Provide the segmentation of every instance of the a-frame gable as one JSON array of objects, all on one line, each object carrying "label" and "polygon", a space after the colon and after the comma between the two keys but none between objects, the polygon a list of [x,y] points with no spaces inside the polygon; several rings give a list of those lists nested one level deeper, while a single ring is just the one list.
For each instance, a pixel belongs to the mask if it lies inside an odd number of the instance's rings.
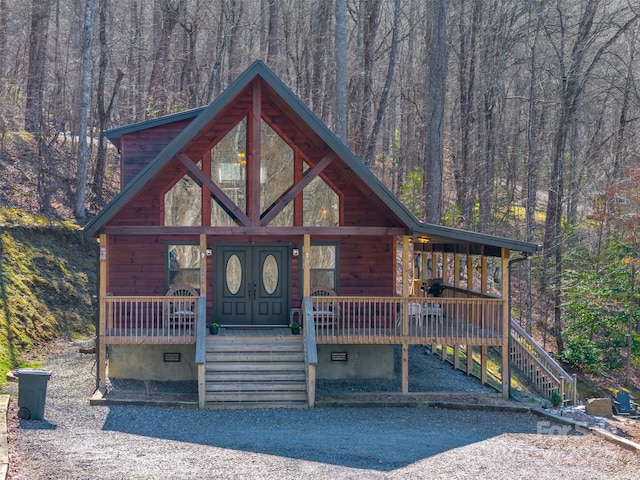
[{"label": "a-frame gable", "polygon": [[[386,187],[273,72],[258,60],[246,70],[218,97],[205,109],[187,112],[182,116],[173,116],[173,120],[154,119],[153,125],[168,121],[183,120],[199,111],[197,115],[94,219],[84,227],[88,235],[95,235],[154,178],[172,161],[179,161],[187,168],[196,182],[207,187],[227,211],[231,211],[240,224],[250,224],[254,227],[265,226],[290,202],[295,198],[314,176],[321,175],[330,179],[338,190],[344,185],[355,186],[360,196],[360,203],[368,206],[369,211],[384,211],[392,226],[400,226],[408,235],[413,232],[432,236],[440,241],[450,240],[460,243],[474,243],[535,253],[536,245],[503,238],[421,223]],[[282,196],[279,201],[268,207],[266,211],[245,213],[235,208],[230,199],[225,199],[221,191],[196,165],[205,150],[216,144],[233,126],[235,121],[252,115],[254,123],[264,119],[283,139],[304,156],[310,167],[309,177],[298,179]],[[345,224],[356,226],[368,219],[362,206]],[[118,135],[144,128],[142,124],[122,128]],[[254,87],[260,89],[257,96]],[[256,131],[257,122],[251,128]],[[222,117],[227,119],[220,123]],[[260,174],[254,171],[253,176]]]}]

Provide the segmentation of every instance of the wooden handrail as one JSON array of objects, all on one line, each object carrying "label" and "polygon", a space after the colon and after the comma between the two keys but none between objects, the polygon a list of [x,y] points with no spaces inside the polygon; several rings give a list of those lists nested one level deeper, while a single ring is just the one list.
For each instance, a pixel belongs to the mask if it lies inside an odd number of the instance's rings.
[{"label": "wooden handrail", "polygon": [[564,403],[577,404],[577,378],[568,373],[545,351],[535,341],[517,322],[511,320],[511,361],[536,387],[543,396],[549,397],[554,390],[562,395]]}]

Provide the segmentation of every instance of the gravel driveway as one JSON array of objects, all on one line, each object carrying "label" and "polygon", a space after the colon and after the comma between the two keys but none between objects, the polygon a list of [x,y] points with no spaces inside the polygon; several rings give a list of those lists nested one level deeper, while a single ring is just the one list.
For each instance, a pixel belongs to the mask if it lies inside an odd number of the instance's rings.
[{"label": "gravel driveway", "polygon": [[559,479],[637,479],[640,475],[640,458],[635,454],[592,436],[573,435],[557,436],[535,434],[541,418],[530,414],[426,408],[320,408],[312,409],[203,411],[153,407],[113,406],[89,406],[88,400],[93,391],[95,368],[93,355],[78,354],[79,343],[64,345],[48,357],[45,366],[54,372],[48,385],[45,417],[43,421],[18,420],[16,403],[13,397],[9,411],[10,479],[216,479],[455,479],[480,478]]}]

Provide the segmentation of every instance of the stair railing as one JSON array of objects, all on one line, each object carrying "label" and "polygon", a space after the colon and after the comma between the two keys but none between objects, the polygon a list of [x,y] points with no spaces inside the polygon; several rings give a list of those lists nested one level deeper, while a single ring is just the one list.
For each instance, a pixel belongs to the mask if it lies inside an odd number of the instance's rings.
[{"label": "stair railing", "polygon": [[570,404],[575,405],[577,401],[577,376],[569,374],[516,322],[511,319],[511,333],[510,352],[511,364],[517,368],[532,384],[537,391],[545,398],[549,398],[554,390],[562,396],[563,404]]}]

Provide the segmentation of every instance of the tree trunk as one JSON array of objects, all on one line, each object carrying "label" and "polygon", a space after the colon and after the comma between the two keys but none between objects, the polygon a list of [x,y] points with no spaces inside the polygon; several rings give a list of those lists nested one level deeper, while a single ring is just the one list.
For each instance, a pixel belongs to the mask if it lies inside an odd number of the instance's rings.
[{"label": "tree trunk", "polygon": [[87,144],[91,78],[91,50],[93,23],[93,17],[95,9],[95,5],[94,0],[86,0],[85,5],[85,10],[84,31],[82,49],[82,91],[80,111],[79,147],[76,180],[76,199],[74,211],[76,218],[82,222],[85,218],[85,208],[87,177],[88,153]]},{"label": "tree trunk", "polygon": [[432,4],[433,8],[432,23],[433,27],[432,31],[428,71],[428,88],[425,102],[427,106],[427,147],[425,163],[426,189],[426,214],[425,219],[427,223],[439,224],[441,220],[442,183],[443,169],[444,112],[447,68],[446,39],[447,0],[434,0]]},{"label": "tree trunk", "polygon": [[107,0],[99,0],[99,34],[100,50],[97,93],[97,105],[99,125],[99,138],[96,159],[96,165],[92,183],[91,194],[93,201],[98,208],[103,204],[103,188],[106,165],[106,143],[105,132],[108,126],[109,120],[116,105],[121,82],[124,78],[124,74],[119,68],[118,70],[111,98],[107,107],[105,104],[105,100],[104,96],[106,73],[108,62],[108,50],[106,30],[107,30]]},{"label": "tree trunk", "polygon": [[394,8],[391,43],[389,56],[389,60],[385,82],[377,110],[372,132],[369,138],[365,157],[364,161],[365,165],[370,166],[373,162],[377,144],[377,139],[384,114],[386,110],[389,94],[393,79],[396,61],[396,56],[398,47],[399,25],[399,21],[401,13],[401,0],[394,0]]},{"label": "tree trunk", "polygon": [[32,0],[31,15],[31,26],[29,36],[29,54],[26,89],[25,118],[25,129],[37,135],[41,133],[45,80],[46,50],[48,35],[48,26],[51,0]]},{"label": "tree trunk", "polygon": [[347,57],[347,0],[336,0],[336,35],[335,44],[336,66],[335,99],[335,133],[346,145],[347,141],[347,86],[348,80]]}]

